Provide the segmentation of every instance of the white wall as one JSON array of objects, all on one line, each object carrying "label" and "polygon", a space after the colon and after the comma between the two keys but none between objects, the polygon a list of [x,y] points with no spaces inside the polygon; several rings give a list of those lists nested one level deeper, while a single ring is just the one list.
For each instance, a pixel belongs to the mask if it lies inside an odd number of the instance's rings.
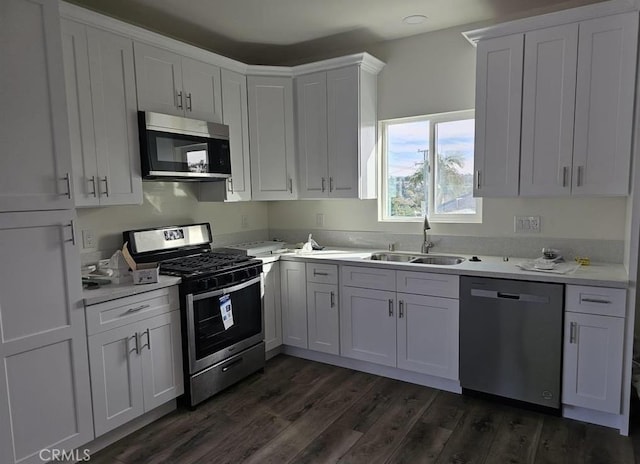
[{"label": "white wall", "polygon": [[[132,229],[202,222],[211,222],[215,245],[216,236],[231,234],[243,234],[253,231],[266,231],[268,226],[267,211],[267,204],[263,202],[221,203],[198,202],[196,198],[197,184],[171,182],[143,182],[144,203],[140,206],[115,206],[103,208],[77,208],[77,230],[79,235],[84,228],[94,231],[97,239],[97,249],[111,252],[121,245],[123,231]],[[242,228],[242,216],[247,216],[247,228]]]},{"label": "white wall", "polygon": [[[378,77],[378,119],[386,119],[468,109],[475,107],[475,48],[460,35],[464,28],[454,28],[379,44],[366,51],[388,63]],[[624,240],[625,230],[626,198],[563,198],[533,199],[517,198],[513,199],[484,199],[483,207],[484,219],[482,224],[432,224],[432,233],[466,236],[523,236],[513,232],[513,215],[541,215],[541,232],[536,237]],[[329,200],[325,201],[292,201],[271,203],[269,207],[269,221],[271,229],[316,229],[316,212],[325,214],[325,230],[350,230],[383,231],[399,233],[419,233],[420,224],[378,223],[376,201]]]}]

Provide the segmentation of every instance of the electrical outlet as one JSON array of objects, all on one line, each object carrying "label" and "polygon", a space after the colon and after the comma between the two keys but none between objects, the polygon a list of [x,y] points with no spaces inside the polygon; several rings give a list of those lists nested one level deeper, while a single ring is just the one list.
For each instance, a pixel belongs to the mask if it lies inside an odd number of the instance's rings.
[{"label": "electrical outlet", "polygon": [[241,226],[244,230],[245,229],[249,227],[248,220],[247,216],[246,215],[242,215],[241,218]]},{"label": "electrical outlet", "polygon": [[86,249],[91,249],[96,247],[96,241],[94,231],[87,229],[83,230],[82,229],[83,248]]},{"label": "electrical outlet", "polygon": [[324,214],[320,213],[317,213],[316,216],[316,226],[319,227],[323,227],[324,225]]},{"label": "electrical outlet", "polygon": [[539,233],[541,226],[541,220],[540,216],[514,216],[514,232],[519,233]]}]

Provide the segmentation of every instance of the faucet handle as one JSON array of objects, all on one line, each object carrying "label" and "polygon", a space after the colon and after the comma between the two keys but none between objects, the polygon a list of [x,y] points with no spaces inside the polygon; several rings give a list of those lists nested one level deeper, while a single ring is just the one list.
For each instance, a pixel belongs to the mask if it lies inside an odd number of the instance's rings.
[{"label": "faucet handle", "polygon": [[388,246],[388,251],[392,251],[391,252],[395,251],[395,242],[390,242]]}]

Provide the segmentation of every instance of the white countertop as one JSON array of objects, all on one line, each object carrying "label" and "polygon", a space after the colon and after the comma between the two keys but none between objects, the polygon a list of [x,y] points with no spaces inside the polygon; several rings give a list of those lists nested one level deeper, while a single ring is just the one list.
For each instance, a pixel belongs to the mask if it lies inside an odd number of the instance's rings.
[{"label": "white countertop", "polygon": [[115,284],[105,285],[95,289],[83,289],[83,295],[85,306],[92,305],[116,299],[150,291],[179,284],[182,280],[178,277],[165,276],[161,275],[157,283],[135,285],[131,282],[122,284]]},{"label": "white countertop", "polygon": [[509,261],[505,262],[502,257],[477,255],[481,262],[468,261],[471,255],[446,253],[431,253],[436,255],[462,256],[466,260],[456,265],[433,265],[383,261],[372,261],[368,259],[375,252],[386,251],[382,250],[344,248],[328,248],[303,254],[300,250],[258,256],[266,262],[275,260],[275,256],[279,256],[281,260],[300,261],[306,261],[319,259],[337,264],[348,264],[371,267],[387,267],[391,269],[489,277],[546,282],[619,288],[627,288],[629,283],[627,271],[622,264],[602,263],[593,263],[588,266],[582,266],[572,273],[564,274],[557,274],[538,271],[528,271],[518,268],[516,264],[531,260],[526,258],[509,257]]}]

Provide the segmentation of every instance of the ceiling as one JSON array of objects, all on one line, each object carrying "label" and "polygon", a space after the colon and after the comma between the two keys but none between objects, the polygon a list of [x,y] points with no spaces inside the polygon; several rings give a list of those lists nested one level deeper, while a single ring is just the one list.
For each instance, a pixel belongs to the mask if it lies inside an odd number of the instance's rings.
[{"label": "ceiling", "polygon": [[[331,51],[365,49],[367,45],[467,24],[489,24],[594,3],[602,0],[312,0],[70,0],[71,2],[251,64],[292,64],[308,55],[326,54],[331,57]],[[401,20],[408,15],[424,15],[429,18],[422,24],[407,25]]]}]

